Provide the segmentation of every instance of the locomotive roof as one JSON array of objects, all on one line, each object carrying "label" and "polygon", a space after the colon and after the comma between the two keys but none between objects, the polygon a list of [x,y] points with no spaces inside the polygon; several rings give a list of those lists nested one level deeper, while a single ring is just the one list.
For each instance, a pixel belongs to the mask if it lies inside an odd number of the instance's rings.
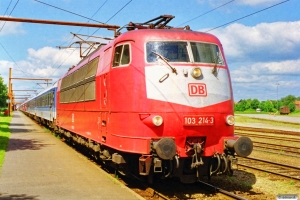
[{"label": "locomotive roof", "polygon": [[168,29],[142,29],[140,30],[134,30],[123,33],[115,39],[118,43],[121,40],[165,40],[163,39],[170,40],[199,40],[209,42],[219,43],[219,41],[217,37],[209,33],[188,30]]}]

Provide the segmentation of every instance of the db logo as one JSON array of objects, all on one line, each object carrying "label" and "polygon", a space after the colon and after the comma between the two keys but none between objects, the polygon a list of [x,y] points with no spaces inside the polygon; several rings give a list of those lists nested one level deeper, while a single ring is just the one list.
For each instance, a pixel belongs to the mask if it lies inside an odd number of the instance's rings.
[{"label": "db logo", "polygon": [[207,94],[206,85],[202,83],[190,83],[189,85],[188,83],[189,92],[189,96],[207,96]]}]

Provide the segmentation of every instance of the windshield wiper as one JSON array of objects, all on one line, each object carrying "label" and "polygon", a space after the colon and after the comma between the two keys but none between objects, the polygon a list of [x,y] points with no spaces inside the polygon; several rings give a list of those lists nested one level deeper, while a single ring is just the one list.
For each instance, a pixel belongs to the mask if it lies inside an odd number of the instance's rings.
[{"label": "windshield wiper", "polygon": [[216,55],[216,57],[214,61],[215,65],[213,69],[212,70],[212,74],[214,74],[217,70],[217,64],[220,63],[220,59],[221,61],[220,56],[218,52]]},{"label": "windshield wiper", "polygon": [[156,55],[166,63],[171,69],[172,73],[175,73],[177,76],[177,70],[169,64],[168,59],[158,53],[154,51],[151,52],[154,53]]}]

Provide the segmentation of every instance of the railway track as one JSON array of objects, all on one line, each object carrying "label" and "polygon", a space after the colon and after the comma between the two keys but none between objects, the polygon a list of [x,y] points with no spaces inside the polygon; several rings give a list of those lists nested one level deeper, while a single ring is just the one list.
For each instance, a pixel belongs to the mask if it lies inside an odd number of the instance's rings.
[{"label": "railway track", "polygon": [[203,181],[198,181],[192,184],[183,184],[180,182],[169,180],[161,182],[155,183],[157,184],[151,186],[145,182],[141,181],[140,179],[136,178],[135,179],[131,178],[126,180],[126,185],[130,185],[135,182],[138,186],[133,189],[134,191],[147,200],[170,200],[193,199],[200,199],[204,198],[208,199],[211,197],[221,199],[229,199],[246,200],[247,198],[237,195],[229,191],[220,188]]},{"label": "railway track", "polygon": [[[278,154],[295,157],[300,157],[300,146],[296,144],[300,142],[300,134],[298,138],[298,132],[286,131],[277,130],[265,129],[261,129],[245,127],[239,127],[237,131],[235,131],[235,134],[239,136],[246,136],[251,138],[253,142],[254,150],[259,151],[263,151],[265,152]],[[289,143],[289,145],[284,145],[281,143],[285,143],[285,144]],[[249,133],[250,131],[255,132],[257,133]],[[264,142],[260,140],[264,138]],[[285,136],[280,136],[283,135]]]},{"label": "railway track", "polygon": [[235,199],[241,200],[245,200],[248,198],[246,198],[239,196],[227,191],[217,187],[209,184],[205,182],[199,181],[199,183],[205,186],[210,188],[215,191],[220,193],[225,196],[228,197]]},{"label": "railway track", "polygon": [[254,140],[253,145],[256,151],[257,150],[271,150],[267,152],[274,153],[278,153],[290,156],[300,157],[300,148],[298,147],[283,145],[269,143],[263,142],[259,142],[255,141]]},{"label": "railway track", "polygon": [[287,135],[296,136],[300,136],[300,132],[291,131],[270,129],[262,128],[245,127],[241,126],[235,126],[235,132],[238,131],[246,131],[255,132],[271,134],[276,134]]},{"label": "railway track", "polygon": [[242,166],[269,173],[273,174],[292,179],[300,181],[300,168],[298,167],[287,165],[266,160],[258,159],[259,158],[248,157],[246,158],[238,157],[238,166]]},{"label": "railway track", "polygon": [[238,131],[235,131],[235,134],[239,136],[245,136],[255,138],[268,139],[284,141],[293,142],[299,142],[300,144],[300,139],[298,138],[292,138],[286,137],[274,136],[262,135],[247,133],[242,132]]},{"label": "railway track", "polygon": [[[162,186],[158,186],[158,187],[160,191],[151,187],[149,187],[145,190],[147,191],[151,194],[151,198],[146,198],[144,199],[159,200],[181,200],[183,196],[186,196],[186,194],[190,194],[188,195],[193,199],[202,199],[200,198],[195,197],[200,194],[200,195],[204,193],[209,195],[213,194],[218,197],[224,199],[222,198],[229,199],[245,200],[248,199],[233,193],[220,188],[210,184],[202,181],[199,181],[196,183],[191,187],[192,186],[188,186],[186,187],[190,187],[191,190],[187,189],[183,189],[183,191],[178,193],[177,195],[169,195],[173,197],[169,197],[168,195],[162,194],[165,192],[161,192],[161,187],[164,187]],[[170,188],[174,188],[173,187],[177,188],[179,186],[168,187]],[[197,188],[199,189],[194,189]],[[193,191],[196,190],[198,191]]]},{"label": "railway track", "polygon": [[[198,181],[193,184],[183,184],[179,182],[173,181],[169,181],[159,182],[152,186],[141,180],[134,177],[129,178],[123,177],[117,177],[121,183],[123,183],[141,196],[147,200],[170,200],[193,199],[200,199],[204,198],[208,199],[211,197],[221,199],[231,199],[246,200],[247,198],[240,196],[203,181]],[[116,174],[111,172],[109,173],[112,177],[116,178]]]}]

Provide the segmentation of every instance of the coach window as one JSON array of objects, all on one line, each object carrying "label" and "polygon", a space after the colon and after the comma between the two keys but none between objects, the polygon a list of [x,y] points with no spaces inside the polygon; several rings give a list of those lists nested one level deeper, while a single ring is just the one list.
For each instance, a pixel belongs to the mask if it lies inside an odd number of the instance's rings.
[{"label": "coach window", "polygon": [[124,44],[126,45],[120,45],[115,48],[114,58],[113,63],[113,67],[116,67],[122,65],[120,66],[127,65],[130,63],[130,48],[129,44]]}]

